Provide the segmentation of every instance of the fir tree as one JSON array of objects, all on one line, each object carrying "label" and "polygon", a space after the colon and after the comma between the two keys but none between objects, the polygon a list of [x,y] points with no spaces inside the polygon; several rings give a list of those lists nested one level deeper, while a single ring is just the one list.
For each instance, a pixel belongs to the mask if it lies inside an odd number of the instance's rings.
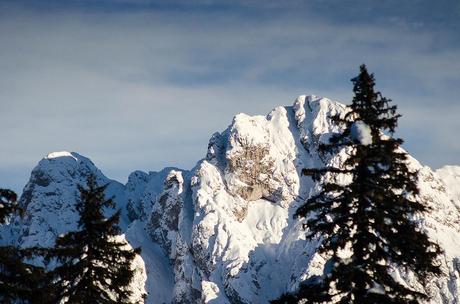
[{"label": "fir tree", "polygon": [[[24,262],[25,259],[32,258],[36,253],[35,248],[25,249],[20,249],[16,246],[12,245],[0,246],[0,303],[44,303],[45,283],[45,272],[43,268]],[[17,196],[13,191],[6,189],[0,189],[0,224],[5,224],[11,216],[18,213],[22,214],[22,210],[17,203]]]},{"label": "fir tree", "polygon": [[[438,245],[432,242],[413,220],[413,214],[427,211],[427,207],[417,200],[417,172],[411,172],[407,165],[407,154],[400,149],[401,139],[392,137],[399,117],[396,106],[374,89],[375,83],[373,74],[369,74],[366,67],[362,64],[359,76],[352,80],[355,94],[349,111],[343,116],[334,116],[333,120],[344,127],[344,132],[332,137],[329,143],[321,146],[320,150],[327,153],[335,153],[342,149],[347,150],[348,158],[341,167],[328,167],[320,169],[305,169],[303,174],[312,175],[313,179],[318,181],[322,180],[320,192],[310,198],[296,212],[296,217],[306,217],[307,238],[319,236],[323,238],[318,252],[330,256],[330,260],[325,264],[323,276],[313,277],[303,283],[296,294],[286,295],[273,303],[294,303],[302,299],[308,303],[356,303],[362,304],[393,303],[417,303],[427,295],[398,283],[391,274],[394,267],[412,271],[421,281],[429,275],[435,275],[441,273],[435,258],[441,251]],[[347,175],[352,180],[348,183],[339,183],[336,178]],[[351,256],[344,256],[344,250],[350,250]]]},{"label": "fir tree", "polygon": [[139,250],[126,249],[127,242],[116,241],[115,237],[121,233],[118,226],[120,211],[106,219],[103,209],[107,207],[113,208],[114,204],[111,199],[105,200],[104,195],[105,186],[96,186],[95,176],[90,176],[87,181],[88,189],[79,185],[80,200],[75,206],[80,216],[78,223],[80,231],[70,232],[57,238],[55,248],[51,250],[48,259],[57,258],[59,265],[52,272],[52,283],[55,294],[54,303],[130,303],[131,292],[128,287],[134,276],[134,272],[131,268],[131,264]]}]

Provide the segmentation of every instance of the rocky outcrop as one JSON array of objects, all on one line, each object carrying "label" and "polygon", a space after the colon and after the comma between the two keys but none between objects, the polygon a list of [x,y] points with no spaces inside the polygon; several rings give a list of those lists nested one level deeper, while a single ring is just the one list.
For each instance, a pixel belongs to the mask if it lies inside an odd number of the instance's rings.
[{"label": "rocky outcrop", "polygon": [[173,267],[174,274],[173,303],[198,303],[201,296],[200,278],[190,250],[190,243],[186,241],[189,237],[188,228],[190,223],[187,219],[186,209],[183,202],[187,199],[187,191],[184,181],[183,172],[178,170],[171,170],[165,178],[163,191],[158,196],[153,207],[151,215],[147,226],[148,232],[153,240],[162,246]]},{"label": "rocky outcrop", "polygon": [[165,168],[158,172],[152,171],[148,173],[141,171],[135,171],[129,175],[128,181],[125,187],[126,191],[127,209],[129,220],[133,221],[138,219],[142,221],[146,221],[150,217],[154,203],[155,203],[157,196],[163,189],[163,182],[171,170],[175,170],[177,168]]},{"label": "rocky outcrop", "polygon": [[228,156],[228,172],[232,175],[229,179],[229,184],[234,186],[235,194],[240,196],[247,201],[254,201],[266,197],[270,197],[275,191],[274,186],[270,182],[275,169],[274,166],[274,160],[270,158],[268,145],[253,145],[249,143],[242,143],[237,143],[241,146],[241,150]]}]

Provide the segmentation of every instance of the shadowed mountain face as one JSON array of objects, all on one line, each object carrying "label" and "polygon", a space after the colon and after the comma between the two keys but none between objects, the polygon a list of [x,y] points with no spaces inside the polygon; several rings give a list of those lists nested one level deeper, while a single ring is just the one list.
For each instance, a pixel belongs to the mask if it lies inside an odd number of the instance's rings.
[{"label": "shadowed mountain face", "polygon": [[[340,129],[330,121],[330,116],[347,111],[346,107],[337,102],[314,96],[299,96],[293,106],[276,108],[266,116],[237,115],[225,132],[212,134],[206,156],[190,172],[170,167],[158,172],[132,172],[126,185],[109,179],[88,159],[76,153],[62,152],[52,153],[42,160],[33,171],[20,201],[27,210],[27,216],[23,220],[16,219],[8,226],[2,227],[3,242],[19,242],[23,247],[52,245],[56,236],[76,228],[75,202],[78,197],[77,184],[84,184],[88,174],[96,174],[98,184],[108,184],[106,195],[112,197],[122,212],[121,226],[127,239],[133,247],[141,247],[145,266],[139,262],[139,274],[132,286],[140,291],[145,287],[148,293],[147,303],[265,303],[285,292],[295,290],[300,282],[312,275],[322,274],[326,257],[315,253],[319,240],[305,241],[301,220],[294,220],[292,216],[297,207],[319,188],[311,179],[300,174],[302,169],[342,163],[346,156],[343,152],[333,155],[318,154],[318,145]],[[418,214],[413,217],[445,251],[442,260],[442,275],[423,287],[406,271],[395,268],[395,275],[408,284],[433,296],[434,303],[457,303],[460,299],[459,291],[460,251],[460,167],[446,167],[435,172],[410,157],[409,164],[411,170],[419,170],[420,199],[432,208],[429,214]]]}]

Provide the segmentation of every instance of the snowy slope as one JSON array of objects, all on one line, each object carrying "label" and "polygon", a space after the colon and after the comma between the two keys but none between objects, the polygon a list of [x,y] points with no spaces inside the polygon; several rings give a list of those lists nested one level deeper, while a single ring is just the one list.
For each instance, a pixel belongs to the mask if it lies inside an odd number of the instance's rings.
[{"label": "snowy slope", "polygon": [[460,204],[460,166],[445,166],[435,171],[437,176],[441,180],[452,197],[455,200]]},{"label": "snowy slope", "polygon": [[[317,185],[299,172],[306,167],[321,167],[328,163],[338,164],[345,159],[343,153],[332,157],[318,153],[318,145],[340,130],[331,121],[330,116],[346,112],[346,107],[337,102],[314,96],[299,96],[293,106],[277,107],[266,116],[236,115],[229,127],[224,132],[212,134],[206,156],[189,172],[170,167],[158,172],[133,172],[125,185],[106,178],[89,159],[75,153],[63,152],[53,153],[44,158],[34,170],[21,198],[21,203],[27,207],[27,217],[11,226],[23,228],[14,230],[22,246],[50,245],[57,234],[75,228],[75,216],[76,184],[83,184],[88,173],[94,173],[101,184],[108,184],[107,195],[112,196],[123,213],[123,228],[126,238],[133,247],[141,247],[147,275],[145,286],[148,293],[147,303],[265,303],[285,292],[295,290],[300,282],[311,275],[322,273],[324,258],[316,253],[317,241],[305,241],[301,221],[294,220],[292,216],[297,207],[317,189]],[[439,242],[446,252],[442,257],[443,276],[432,280],[427,286],[420,286],[408,272],[396,271],[402,280],[433,295],[432,303],[458,303],[460,299],[460,189],[460,167],[445,167],[435,172],[410,158],[410,168],[419,171],[420,199],[432,208],[429,213],[414,217],[433,239]],[[138,285],[145,284],[140,278]]]}]

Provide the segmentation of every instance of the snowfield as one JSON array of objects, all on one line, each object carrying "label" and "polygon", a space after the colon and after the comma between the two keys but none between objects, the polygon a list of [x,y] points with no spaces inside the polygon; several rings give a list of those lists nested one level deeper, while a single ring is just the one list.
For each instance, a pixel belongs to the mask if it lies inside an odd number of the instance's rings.
[{"label": "snowfield", "polygon": [[[286,292],[295,290],[300,282],[312,275],[321,274],[326,259],[316,253],[319,240],[306,241],[301,220],[292,218],[296,208],[319,188],[309,177],[300,175],[303,168],[321,167],[329,163],[337,164],[344,160],[344,153],[331,156],[318,153],[318,145],[328,140],[339,128],[331,122],[330,116],[348,111],[341,103],[315,96],[299,96],[293,106],[277,107],[266,116],[236,115],[227,130],[212,135],[206,155],[191,171],[168,167],[159,172],[132,172],[126,185],[107,178],[89,159],[74,152],[55,152],[42,159],[34,169],[19,202],[28,210],[25,219],[15,219],[10,225],[2,227],[3,242],[18,242],[24,247],[52,245],[56,236],[76,228],[75,202],[78,197],[77,185],[84,184],[88,174],[96,174],[98,184],[108,184],[106,195],[112,197],[122,212],[121,226],[125,237],[132,247],[141,247],[143,263],[135,262],[140,271],[133,286],[138,296],[145,289],[148,294],[146,303],[266,303]],[[427,286],[421,286],[410,274],[396,268],[395,275],[408,284],[432,295],[431,303],[459,303],[460,297],[460,167],[447,166],[434,172],[411,157],[409,163],[410,170],[419,170],[420,199],[432,208],[428,214],[418,214],[413,217],[446,252],[441,256],[443,276],[432,279]],[[369,141],[368,126],[357,123],[354,136],[363,144]]]}]

